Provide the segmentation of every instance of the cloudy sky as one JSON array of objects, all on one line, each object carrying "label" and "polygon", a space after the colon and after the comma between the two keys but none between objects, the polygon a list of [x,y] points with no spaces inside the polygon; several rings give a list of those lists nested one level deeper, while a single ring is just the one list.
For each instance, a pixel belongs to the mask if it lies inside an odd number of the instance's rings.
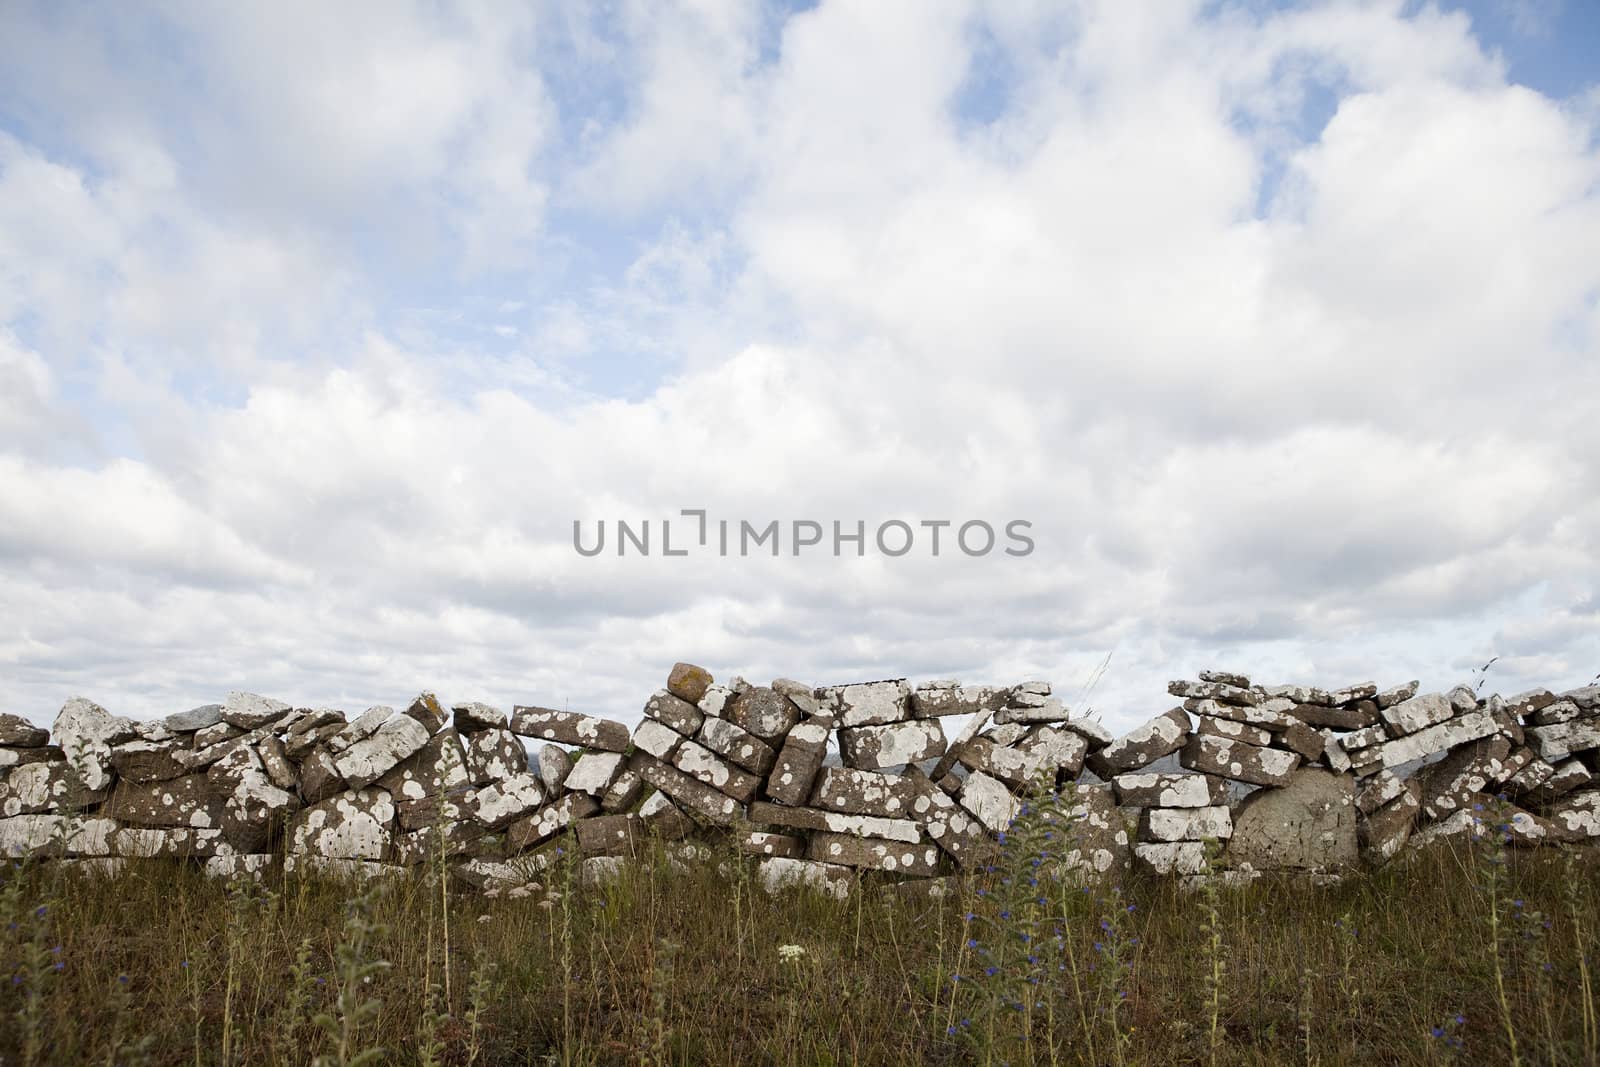
[{"label": "cloudy sky", "polygon": [[[762,682],[781,674],[820,684],[892,676],[1007,682],[1038,676],[1122,726],[1165,709],[1164,681],[1216,664],[1274,682],[1452,685],[1494,655],[1487,688],[1576,687],[1600,669],[1600,6],[1582,0],[1332,3],[847,3],[765,8],[708,0],[677,5],[9,3],[0,13],[0,709],[46,720],[74,693],[130,715],[166,714],[240,689],[355,710],[415,694],[568,707],[631,719],[678,658]],[[571,524],[669,519],[688,507],[735,522],[1031,521],[1031,555],[811,554],[579,556]]]}]

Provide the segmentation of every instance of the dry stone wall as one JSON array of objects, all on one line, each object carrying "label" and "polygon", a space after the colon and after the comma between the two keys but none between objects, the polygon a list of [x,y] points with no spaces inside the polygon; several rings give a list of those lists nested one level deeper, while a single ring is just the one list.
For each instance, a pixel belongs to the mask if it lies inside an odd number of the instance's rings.
[{"label": "dry stone wall", "polygon": [[658,845],[676,863],[712,855],[717,844],[758,856],[764,886],[804,885],[842,896],[864,871],[881,880],[922,882],[984,864],[1029,803],[1066,814],[1057,862],[1088,877],[1118,877],[1130,868],[1190,879],[1221,870],[1235,880],[1278,868],[1326,873],[1392,860],[1442,838],[1504,834],[1516,846],[1580,845],[1600,837],[1600,686],[1482,698],[1470,688],[1420,695],[1416,681],[1383,690],[1371,682],[1339,689],[1256,684],[1244,675],[1212,670],[1168,686],[1179,704],[1120,736],[1068,708],[1043,680],[996,686],[899,679],[817,687],[782,678],[762,687],[680,663],[645,704],[637,728],[571,711],[465,703],[447,709],[426,692],[401,711],[376,706],[354,717],[244,693],[154,722],[119,717],[85,698],[68,700],[48,732],[15,715],[0,715],[0,851],[116,871],[132,859],[196,863],[217,876],[299,870],[365,875],[443,863],[464,883],[491,892],[524,892],[561,855],[580,855],[586,879],[601,879]]}]

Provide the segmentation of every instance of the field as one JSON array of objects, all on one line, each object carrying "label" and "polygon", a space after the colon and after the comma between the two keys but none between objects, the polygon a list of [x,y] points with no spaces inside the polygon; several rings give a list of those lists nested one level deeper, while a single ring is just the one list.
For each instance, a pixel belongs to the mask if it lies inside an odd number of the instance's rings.
[{"label": "field", "polygon": [[842,902],[807,891],[772,897],[755,887],[753,860],[728,853],[685,868],[656,850],[605,886],[579,885],[576,863],[561,862],[537,893],[516,898],[464,894],[422,872],[365,886],[299,877],[226,885],[180,865],[132,866],[114,879],[46,863],[9,864],[1,896],[6,971],[0,1027],[4,1063],[167,1064],[444,1063],[449,1064],[1179,1063],[1597,1063],[1593,977],[1600,889],[1595,852],[1509,852],[1497,845],[1441,847],[1408,863],[1318,886],[1303,875],[1186,889],[1169,880],[1088,886],[1050,877],[1049,840],[1019,831],[993,866],[943,896],[867,883]]}]

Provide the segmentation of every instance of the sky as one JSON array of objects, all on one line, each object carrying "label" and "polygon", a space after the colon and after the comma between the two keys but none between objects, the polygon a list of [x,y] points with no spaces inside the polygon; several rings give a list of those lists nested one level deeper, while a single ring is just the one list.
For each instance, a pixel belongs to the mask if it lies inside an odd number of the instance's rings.
[{"label": "sky", "polygon": [[[355,711],[415,695],[568,708],[632,721],[678,659],[701,663],[721,679],[1051,681],[1069,704],[1125,729],[1169,707],[1164,682],[1218,666],[1276,683],[1574,688],[1600,673],[1600,5],[1581,0],[1382,2],[739,3],[82,5],[4,0],[0,24],[0,709],[45,722],[74,694],[135,717],[163,715],[242,690]],[[687,508],[727,521],[866,524],[870,551],[661,555],[660,526]],[[870,532],[886,521],[1029,522],[1028,555],[876,551]],[[579,555],[572,531],[652,522],[655,553]]]}]

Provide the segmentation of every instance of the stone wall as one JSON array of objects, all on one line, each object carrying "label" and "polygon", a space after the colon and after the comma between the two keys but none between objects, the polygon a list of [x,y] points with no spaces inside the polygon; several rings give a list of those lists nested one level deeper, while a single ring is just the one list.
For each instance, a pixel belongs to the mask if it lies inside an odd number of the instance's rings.
[{"label": "stone wall", "polygon": [[1439,838],[1504,833],[1514,845],[1574,844],[1600,839],[1600,687],[1482,699],[1470,688],[1420,695],[1415,682],[1383,690],[1371,682],[1336,690],[1254,683],[1242,675],[1212,671],[1167,687],[1180,704],[1119,737],[1066,707],[1045,681],[996,686],[886,680],[816,688],[792,681],[717,684],[704,668],[678,663],[635,727],[570,711],[464,703],[447,710],[427,692],[402,711],[377,706],[353,718],[244,693],[154,722],[122,718],[81,697],[66,702],[49,733],[16,716],[0,715],[0,851],[117,870],[131,858],[167,858],[223,876],[275,868],[369,874],[438,862],[477,889],[518,892],[563,855],[581,855],[585,878],[599,879],[658,842],[674,860],[709,854],[708,844],[756,854],[769,889],[796,882],[843,895],[863,870],[882,880],[927,879],[981,864],[1031,798],[1071,820],[1057,860],[1088,875],[1117,877],[1132,864],[1159,875],[1190,877],[1221,868],[1236,878],[1283,867],[1324,873],[1387,861]]}]

